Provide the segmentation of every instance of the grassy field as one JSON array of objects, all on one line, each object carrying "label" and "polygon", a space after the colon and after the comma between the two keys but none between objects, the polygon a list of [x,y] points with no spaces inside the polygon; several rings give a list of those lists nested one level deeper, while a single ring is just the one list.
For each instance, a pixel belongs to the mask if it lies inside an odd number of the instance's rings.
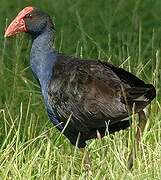
[{"label": "grassy field", "polygon": [[[156,0],[137,1],[131,0],[96,0],[92,1],[82,0],[77,1],[71,0],[61,0],[57,1],[47,0],[43,1],[15,0],[9,1],[1,0],[0,17],[0,180],[48,180],[52,179],[57,180],[91,179],[98,180],[127,180],[131,179],[142,180],[161,180],[161,70],[161,0]],[[100,140],[92,140],[88,141],[88,150],[92,163],[91,174],[87,176],[83,168],[82,159],[82,155],[79,150],[73,147],[66,138],[57,131],[49,120],[45,111],[41,94],[37,83],[33,77],[29,65],[29,55],[31,43],[30,38],[27,34],[22,34],[12,38],[8,39],[3,38],[5,27],[24,6],[36,6],[48,12],[52,17],[55,23],[57,33],[55,40],[55,46],[57,50],[86,58],[99,58],[121,67],[133,73],[142,79],[147,83],[151,83],[156,87],[157,93],[157,97],[147,108],[148,123],[143,137],[140,149],[137,153],[137,157],[134,163],[133,171],[128,171],[126,167],[127,160],[131,147],[134,134],[136,130],[138,117],[137,115],[133,117],[134,122],[132,128],[116,133],[115,136],[108,136]]]}]

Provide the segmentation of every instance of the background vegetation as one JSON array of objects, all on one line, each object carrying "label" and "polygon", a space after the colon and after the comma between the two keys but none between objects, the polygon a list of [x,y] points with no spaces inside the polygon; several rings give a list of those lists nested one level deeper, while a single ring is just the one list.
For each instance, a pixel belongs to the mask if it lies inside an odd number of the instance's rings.
[{"label": "background vegetation", "polygon": [[[140,0],[95,0],[91,1],[83,0],[61,0],[57,1],[49,0],[36,0],[32,1],[26,0],[10,0],[12,1],[1,0],[0,15],[0,179],[10,179],[14,180],[23,179],[48,179],[93,179],[98,180],[102,179],[106,180],[111,179],[161,179],[161,87],[160,83],[161,79],[161,38],[161,0],[148,0],[144,1]],[[157,97],[147,109],[148,123],[142,141],[140,150],[134,163],[134,169],[130,173],[126,168],[127,158],[131,148],[131,137],[133,137],[137,124],[137,115],[133,118],[134,122],[133,127],[115,134],[115,136],[108,136],[100,140],[92,140],[88,142],[88,150],[93,164],[90,175],[86,175],[82,163],[82,154],[70,144],[68,140],[55,129],[49,120],[45,111],[39,87],[32,75],[29,65],[29,55],[31,42],[29,37],[25,33],[9,39],[3,37],[5,28],[21,9],[27,6],[36,6],[48,12],[52,17],[55,23],[56,29],[55,46],[57,50],[86,58],[99,58],[121,67],[133,73],[148,83],[154,84],[157,91]]]}]

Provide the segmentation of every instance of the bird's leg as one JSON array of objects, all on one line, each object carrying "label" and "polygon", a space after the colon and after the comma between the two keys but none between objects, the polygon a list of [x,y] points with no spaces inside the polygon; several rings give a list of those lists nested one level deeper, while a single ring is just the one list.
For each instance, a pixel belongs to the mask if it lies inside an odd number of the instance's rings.
[{"label": "bird's leg", "polygon": [[146,124],[147,120],[146,119],[145,113],[143,110],[139,112],[139,126],[137,130],[136,137],[136,142],[138,146],[141,140],[141,136],[144,131]]},{"label": "bird's leg", "polygon": [[85,170],[89,171],[91,168],[91,163],[88,153],[85,149],[86,148],[80,148],[80,150],[83,154],[83,165],[84,163]]},{"label": "bird's leg", "polygon": [[[135,143],[136,143],[136,148],[138,148],[141,140],[141,136],[145,128],[147,120],[146,119],[145,113],[142,109],[138,114],[139,114],[139,123],[136,134],[135,139],[135,141],[134,145],[135,147]],[[134,160],[136,155],[134,149],[134,147],[133,148],[129,156],[127,168],[130,170],[132,168],[133,164],[133,160]]]}]

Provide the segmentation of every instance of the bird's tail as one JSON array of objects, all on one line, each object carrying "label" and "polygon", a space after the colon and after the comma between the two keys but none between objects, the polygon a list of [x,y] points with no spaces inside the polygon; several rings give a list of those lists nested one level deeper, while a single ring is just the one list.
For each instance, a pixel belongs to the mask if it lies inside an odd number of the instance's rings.
[{"label": "bird's tail", "polygon": [[146,107],[156,96],[156,91],[153,85],[149,84],[147,84],[143,87],[134,87],[128,88],[124,91],[123,92],[122,99],[121,99],[123,103],[124,103],[129,106],[130,106],[130,110],[132,108],[135,103],[136,111],[137,112],[138,112]]}]

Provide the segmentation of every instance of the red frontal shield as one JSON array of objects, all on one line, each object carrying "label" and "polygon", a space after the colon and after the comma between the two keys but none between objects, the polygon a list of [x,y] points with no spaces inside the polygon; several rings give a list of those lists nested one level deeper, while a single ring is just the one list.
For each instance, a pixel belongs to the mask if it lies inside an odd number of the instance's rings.
[{"label": "red frontal shield", "polygon": [[23,19],[26,15],[33,11],[34,8],[32,7],[27,7],[23,9],[16,17],[11,23],[6,30],[5,33],[4,37],[14,36],[15,35],[21,32],[25,32],[27,30],[26,27],[25,23]]}]

